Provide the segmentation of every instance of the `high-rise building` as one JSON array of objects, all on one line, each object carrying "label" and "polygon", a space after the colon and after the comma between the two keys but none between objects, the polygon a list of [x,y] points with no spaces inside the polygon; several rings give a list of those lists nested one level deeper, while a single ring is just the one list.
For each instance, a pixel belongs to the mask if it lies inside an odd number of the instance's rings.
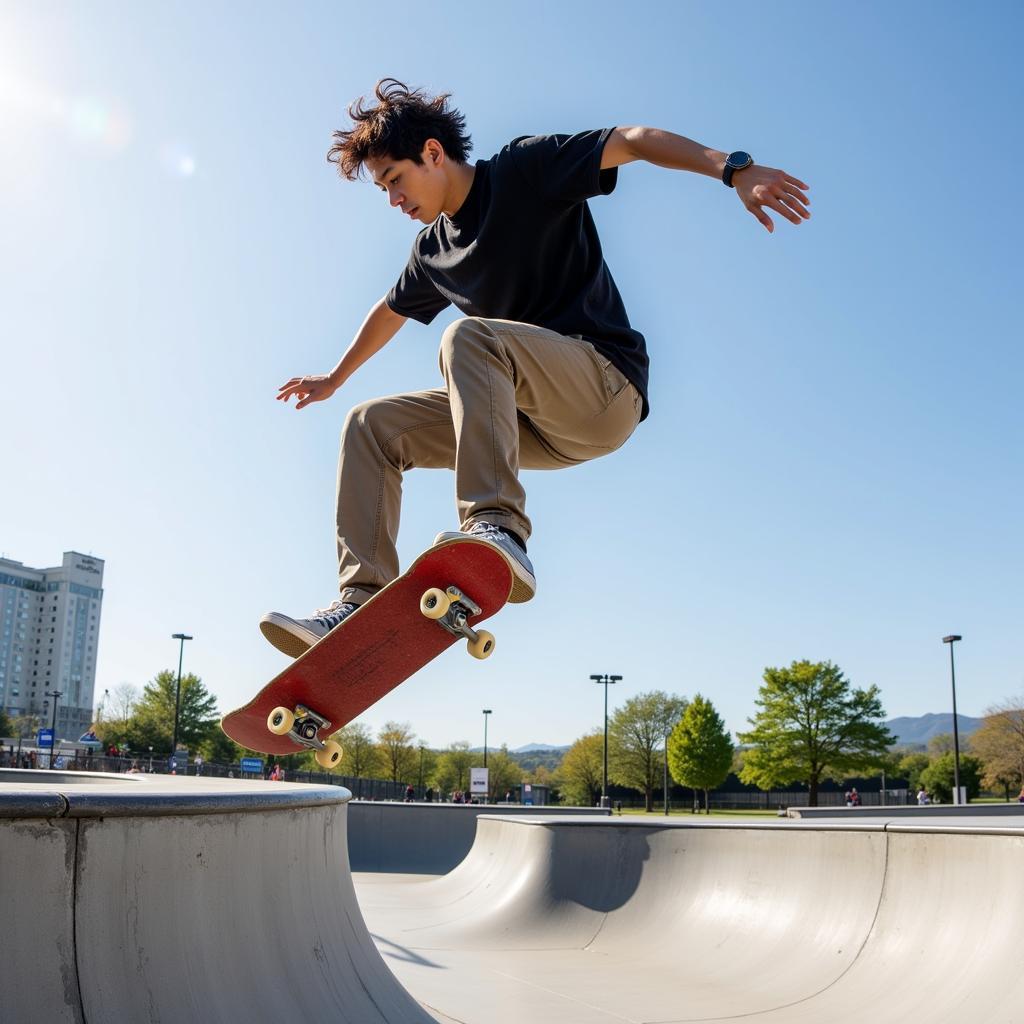
[{"label": "high-rise building", "polygon": [[12,719],[24,715],[36,715],[49,727],[54,706],[48,692],[60,692],[57,702],[56,738],[77,739],[91,724],[102,595],[103,560],[75,552],[65,552],[60,567],[40,569],[30,568],[16,561],[0,557],[0,705]]}]

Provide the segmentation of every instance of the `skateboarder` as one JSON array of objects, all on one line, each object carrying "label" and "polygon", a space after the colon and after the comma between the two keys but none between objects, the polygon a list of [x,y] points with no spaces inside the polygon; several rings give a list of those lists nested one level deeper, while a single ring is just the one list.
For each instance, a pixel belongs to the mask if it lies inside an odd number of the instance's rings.
[{"label": "skateboarder", "polygon": [[336,507],[340,596],[305,619],[269,612],[260,627],[276,647],[283,633],[310,646],[400,573],[396,548],[403,472],[418,467],[454,469],[460,531],[499,547],[516,576],[510,601],[525,602],[535,594],[536,578],[526,547],[531,531],[519,470],[573,466],[617,450],[647,415],[648,358],[644,336],[632,327],[604,256],[587,200],[614,191],[619,166],[638,160],[718,178],[771,233],[770,209],[796,224],[809,217],[806,184],[784,172],[756,164],[746,152],[718,152],[670,132],[646,127],[614,127],[574,134],[518,137],[490,158],[469,162],[470,142],[461,113],[448,105],[449,94],[431,97],[390,78],[376,84],[376,105],[360,100],[349,108],[352,128],[336,132],[328,157],[348,181],[368,173],[392,206],[422,225],[407,264],[391,291],[373,306],[348,349],[330,374],[290,378],[279,390],[278,400],[296,399],[297,410],[331,397],[362,364],[387,344],[410,317],[427,325],[452,303],[465,315],[443,330],[439,352],[443,387],[362,402],[351,409],[342,432]]}]

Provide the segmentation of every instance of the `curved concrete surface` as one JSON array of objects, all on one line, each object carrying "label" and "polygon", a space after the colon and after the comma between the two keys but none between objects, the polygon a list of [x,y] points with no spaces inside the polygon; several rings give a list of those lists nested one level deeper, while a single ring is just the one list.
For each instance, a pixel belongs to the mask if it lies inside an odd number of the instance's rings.
[{"label": "curved concrete surface", "polygon": [[370,929],[399,979],[425,1005],[465,1024],[507,1024],[529,1020],[576,1024],[734,1020],[843,1024],[915,1021],[1024,1021],[1024,978],[1020,970],[1021,907],[1024,893],[1024,832],[1004,821],[957,818],[824,823],[653,823],[640,820],[479,819],[477,841],[467,859],[448,875],[434,879],[357,875],[357,895]]},{"label": "curved concrete surface", "polygon": [[[361,874],[354,887],[347,856],[347,790],[333,787],[179,778],[0,771],[0,1016],[5,1024],[190,1021],[256,1024],[306,1018],[354,1024],[522,1024],[641,1024],[754,1020],[772,1024],[1024,1022],[1024,977],[1020,970],[1020,908],[1024,894],[1024,829],[1009,817],[850,818],[838,821],[709,821],[592,817],[480,817],[470,854],[445,876]],[[402,812],[444,846],[444,827],[424,828],[421,807]]]},{"label": "curved concrete surface", "polygon": [[[483,815],[549,817],[552,809],[512,804],[496,805],[355,801],[349,803],[348,816],[349,863],[353,871],[445,874],[465,859],[475,841],[478,818]],[[612,812],[580,808],[558,810],[559,816],[574,815],[592,816],[597,814],[609,817]]]},{"label": "curved concrete surface", "polygon": [[0,1018],[7,1024],[191,1021],[232,1023],[303,1019],[351,1022],[426,1022],[432,1019],[398,984],[376,950],[357,907],[348,866],[346,843],[346,789],[331,787],[143,776],[80,776],[73,773],[0,771],[0,915],[4,936],[0,953]]}]

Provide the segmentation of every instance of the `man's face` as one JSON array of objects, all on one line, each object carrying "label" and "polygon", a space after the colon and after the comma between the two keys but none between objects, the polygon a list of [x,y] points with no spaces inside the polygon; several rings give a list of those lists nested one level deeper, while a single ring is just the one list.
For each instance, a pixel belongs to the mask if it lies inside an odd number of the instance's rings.
[{"label": "man's face", "polygon": [[421,155],[422,165],[410,159],[398,160],[388,156],[370,158],[364,162],[376,186],[387,195],[391,206],[400,208],[404,214],[417,221],[428,224],[433,222],[441,212],[448,183],[444,172],[445,154],[441,145],[433,140],[428,140]]}]

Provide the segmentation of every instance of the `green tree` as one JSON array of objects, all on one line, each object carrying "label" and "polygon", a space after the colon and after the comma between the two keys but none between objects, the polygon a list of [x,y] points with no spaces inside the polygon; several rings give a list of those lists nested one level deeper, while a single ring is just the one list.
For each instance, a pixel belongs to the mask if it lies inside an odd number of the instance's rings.
[{"label": "green tree", "polygon": [[510,756],[507,745],[503,745],[498,751],[489,751],[487,765],[489,773],[488,777],[490,796],[494,801],[503,800],[506,792],[512,790],[523,781],[523,772],[519,764]]},{"label": "green tree", "polygon": [[381,758],[369,727],[359,722],[354,722],[335,733],[333,737],[342,746],[342,757],[337,769],[341,775],[359,778],[371,778],[381,773],[383,769]]},{"label": "green tree", "polygon": [[667,736],[686,708],[686,699],[658,691],[652,691],[632,697],[610,717],[609,724],[609,778],[617,784],[642,791],[645,798],[645,811],[652,812],[654,786],[662,779],[665,740]]},{"label": "green tree", "polygon": [[22,739],[29,738],[33,743],[42,725],[42,722],[39,716],[33,713],[16,716],[13,720],[13,738],[18,739]]},{"label": "green tree", "polygon": [[426,743],[421,740],[417,747],[418,761],[416,771],[416,784],[426,788],[430,787],[430,780],[436,767],[438,759],[438,752],[429,747]]},{"label": "green tree", "polygon": [[922,773],[929,767],[931,760],[928,755],[922,752],[910,752],[901,757],[897,766],[897,775],[907,779],[911,793],[915,793],[920,789]]},{"label": "green tree", "polygon": [[[166,754],[170,752],[174,727],[177,674],[171,670],[160,671],[145,687],[128,722],[127,739],[131,749],[136,752],[146,751],[152,745],[155,753]],[[192,751],[197,751],[215,736],[220,727],[215,698],[206,688],[199,677],[192,673],[182,676],[178,720],[178,741]],[[104,741],[108,739],[106,730],[110,725],[109,719],[105,724]]]},{"label": "green tree", "polygon": [[722,783],[731,770],[734,748],[729,734],[722,719],[715,710],[711,702],[697,693],[670,735],[668,745],[668,766],[673,777],[679,784],[704,791],[705,812],[709,814],[708,791]]},{"label": "green tree", "polygon": [[576,806],[594,807],[598,803],[603,783],[603,731],[597,730],[576,740],[566,753],[559,770],[559,789],[566,803]]},{"label": "green tree", "polygon": [[7,738],[12,737],[14,733],[14,723],[9,717],[4,709],[0,707],[0,737]]},{"label": "green tree", "polygon": [[387,721],[378,736],[377,751],[385,771],[392,781],[408,783],[413,779],[418,777],[419,753],[415,743],[416,736],[409,723],[400,723],[393,721]]},{"label": "green tree", "polygon": [[817,806],[819,782],[824,776],[839,782],[850,776],[873,773],[881,767],[886,750],[896,739],[884,726],[884,712],[876,685],[866,689],[853,689],[838,667],[829,662],[794,661],[788,668],[766,668],[756,704],[760,709],[751,721],[752,729],[739,735],[740,742],[753,747],[745,753],[741,781],[766,789],[793,782],[805,782],[809,788],[809,806]]},{"label": "green tree", "polygon": [[438,756],[435,768],[431,776],[431,783],[437,791],[441,800],[445,800],[456,791],[468,792],[470,784],[470,770],[474,763],[474,757],[469,748],[469,743],[465,741],[456,741]]},{"label": "green tree", "polygon": [[[954,752],[948,752],[933,760],[921,775],[921,782],[933,800],[942,803],[951,803],[953,798],[954,780]],[[977,757],[968,754],[961,756],[959,769],[960,785],[966,788],[968,801],[979,796],[983,765]]]}]

